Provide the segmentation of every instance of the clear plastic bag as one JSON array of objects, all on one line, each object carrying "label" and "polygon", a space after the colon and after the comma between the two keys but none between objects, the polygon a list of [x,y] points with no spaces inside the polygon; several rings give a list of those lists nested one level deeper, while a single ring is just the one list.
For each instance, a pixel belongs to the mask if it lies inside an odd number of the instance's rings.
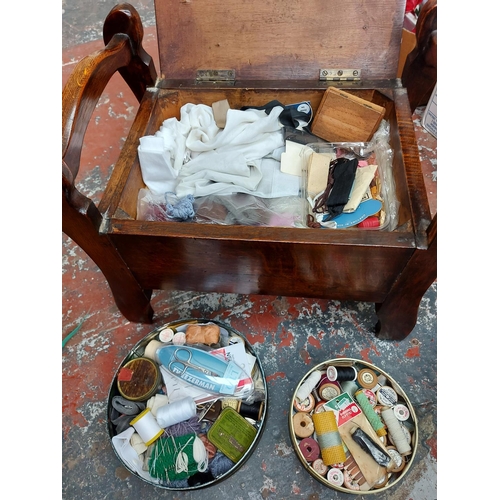
[{"label": "clear plastic bag", "polygon": [[196,222],[230,225],[266,226],[275,227],[305,227],[303,215],[305,207],[305,201],[301,196],[265,199],[246,194],[238,193],[230,195],[213,195],[195,199]]},{"label": "clear plastic bag", "polygon": [[157,350],[157,356],[161,364],[170,374],[195,387],[220,396],[240,398],[246,398],[253,393],[254,387],[253,381],[250,375],[231,359],[227,361],[221,357],[194,346],[167,344]]},{"label": "clear plastic bag", "polygon": [[[302,190],[303,196],[307,201],[305,217],[308,227],[338,228],[359,228],[365,230],[393,230],[397,227],[399,206],[395,190],[395,185],[392,170],[393,152],[389,144],[389,124],[384,119],[370,142],[311,143],[306,146],[315,153],[325,156],[328,162],[341,158],[352,159],[358,159],[360,167],[370,165],[377,167],[374,175],[367,190],[358,206],[359,210],[344,213],[330,220],[325,205],[325,201],[328,195],[328,177],[324,181],[324,189],[312,198],[310,194],[310,172],[308,162],[304,168],[302,178]],[[361,210],[368,205],[362,205],[362,203],[373,199],[381,201],[380,210],[368,216]],[[378,224],[371,225],[363,222],[369,218],[378,218]],[[377,205],[372,202],[372,206],[376,209]]]}]

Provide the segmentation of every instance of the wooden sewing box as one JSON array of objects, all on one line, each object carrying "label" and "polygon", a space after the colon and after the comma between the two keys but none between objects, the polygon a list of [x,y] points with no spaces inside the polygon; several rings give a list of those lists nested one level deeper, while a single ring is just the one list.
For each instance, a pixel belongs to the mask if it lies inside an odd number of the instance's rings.
[{"label": "wooden sewing box", "polygon": [[[437,216],[431,218],[407,93],[397,76],[405,4],[404,0],[379,0],[376,5],[359,0],[300,1],[162,0],[155,4],[160,66],[158,74],[142,45],[143,29],[138,11],[128,3],[116,6],[105,19],[103,33],[105,48],[80,60],[63,91],[62,215],[63,229],[94,261],[106,277],[120,312],[132,322],[151,322],[154,314],[149,300],[153,289],[291,296],[375,303],[378,322],[373,331],[381,339],[403,340],[414,328],[421,298],[436,278]],[[395,187],[400,206],[398,226],[394,231],[350,229],[338,230],[146,221],[136,220],[137,193],[144,187],[138,157],[139,138],[154,134],[166,118],[179,116],[181,106],[187,103],[208,105],[226,98],[232,107],[261,106],[274,99],[286,104],[309,100],[315,112],[330,85],[385,108],[385,119],[389,122]],[[105,85],[118,70],[141,103],[137,115],[98,206],[75,187],[86,128]]]}]

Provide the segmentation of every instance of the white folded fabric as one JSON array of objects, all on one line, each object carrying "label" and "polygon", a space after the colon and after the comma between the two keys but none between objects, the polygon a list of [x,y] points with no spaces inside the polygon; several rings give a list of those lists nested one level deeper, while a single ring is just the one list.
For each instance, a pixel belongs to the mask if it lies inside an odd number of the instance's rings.
[{"label": "white folded fabric", "polygon": [[299,196],[301,179],[296,176],[280,172],[280,162],[270,158],[264,158],[254,161],[255,166],[250,168],[250,177],[245,184],[243,177],[229,174],[219,174],[215,172],[201,171],[181,181],[177,187],[177,196],[182,197],[191,194],[196,197],[206,196],[216,194],[221,195],[225,194],[244,193],[263,198],[274,198],[288,196]]},{"label": "white folded fabric", "polygon": [[[257,196],[272,198],[291,195],[297,196],[299,188],[297,179],[289,179],[290,175],[276,172],[276,163],[279,171],[279,163],[266,157],[272,155],[277,159],[284,146],[284,141],[279,116],[283,109],[280,105],[272,109],[268,116],[264,110],[228,110],[226,125],[222,130],[216,125],[212,108],[203,104],[195,105],[190,103],[183,106],[180,111],[181,119],[170,118],[164,122],[160,130],[153,136],[142,137],[139,149],[139,159],[145,185],[155,194],[169,192],[175,192],[180,199],[190,194],[197,197],[213,194],[248,193]],[[271,178],[265,179],[268,174]]]},{"label": "white folded fabric", "polygon": [[138,148],[139,161],[144,182],[149,189],[155,194],[163,194],[169,191],[174,191],[178,182],[177,177],[185,156],[186,151],[185,147],[186,137],[189,131],[189,127],[173,117],[164,121],[159,130],[152,136],[145,136],[140,139],[140,144]]}]

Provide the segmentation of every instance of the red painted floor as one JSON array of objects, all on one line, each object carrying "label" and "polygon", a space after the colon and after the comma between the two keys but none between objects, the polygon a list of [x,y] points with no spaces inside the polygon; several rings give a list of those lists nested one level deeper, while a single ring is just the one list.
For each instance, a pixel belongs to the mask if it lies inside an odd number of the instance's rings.
[{"label": "red painted floor", "polygon": [[[372,329],[376,321],[373,304],[354,303],[298,298],[186,292],[155,292],[152,301],[156,313],[154,324],[150,326],[130,323],[119,312],[101,272],[82,250],[62,234],[62,339],[79,326],[81,327],[62,349],[62,453],[62,490],[64,499],[161,498],[201,499],[207,496],[207,490],[173,492],[156,488],[130,473],[114,454],[107,429],[107,398],[111,383],[119,366],[132,347],[157,326],[181,318],[206,318],[224,322],[244,334],[257,353],[264,367],[268,386],[269,412],[264,434],[256,450],[242,468],[226,480],[211,487],[210,494],[219,499],[324,498],[353,498],[349,494],[337,492],[322,485],[305,470],[291,446],[287,420],[290,399],[300,379],[316,364],[338,357],[356,358],[376,365],[390,373],[400,384],[411,400],[419,420],[419,440],[415,459],[409,472],[397,487],[376,497],[400,500],[429,500],[437,497],[437,434],[436,283],[428,290],[422,302],[417,325],[411,335],[402,342],[384,342],[375,338]],[[87,133],[78,187],[97,204],[139,105],[119,76],[115,76],[107,87],[95,112]],[[419,107],[414,118],[431,212],[436,213],[437,187],[436,139],[420,126],[420,117],[423,110]],[[79,59],[102,46],[101,41],[90,41],[64,44],[62,70],[63,84]],[[144,46],[157,64],[156,34],[154,26],[145,28]],[[73,30],[86,30],[86,24],[77,26],[74,15],[71,26]]]}]

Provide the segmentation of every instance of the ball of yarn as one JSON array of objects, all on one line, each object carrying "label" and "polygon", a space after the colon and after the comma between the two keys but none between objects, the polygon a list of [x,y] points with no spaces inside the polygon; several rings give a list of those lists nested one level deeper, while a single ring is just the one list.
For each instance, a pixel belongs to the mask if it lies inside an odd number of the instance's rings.
[{"label": "ball of yarn", "polygon": [[209,464],[209,469],[213,476],[216,478],[228,472],[235,464],[226,456],[221,452],[217,452],[216,454]]},{"label": "ball of yarn", "polygon": [[190,194],[175,203],[170,203],[168,199],[168,192],[166,195],[166,214],[168,218],[174,220],[179,221],[183,221],[188,220],[194,218],[195,214],[194,207],[193,208],[194,199],[193,195]]}]

